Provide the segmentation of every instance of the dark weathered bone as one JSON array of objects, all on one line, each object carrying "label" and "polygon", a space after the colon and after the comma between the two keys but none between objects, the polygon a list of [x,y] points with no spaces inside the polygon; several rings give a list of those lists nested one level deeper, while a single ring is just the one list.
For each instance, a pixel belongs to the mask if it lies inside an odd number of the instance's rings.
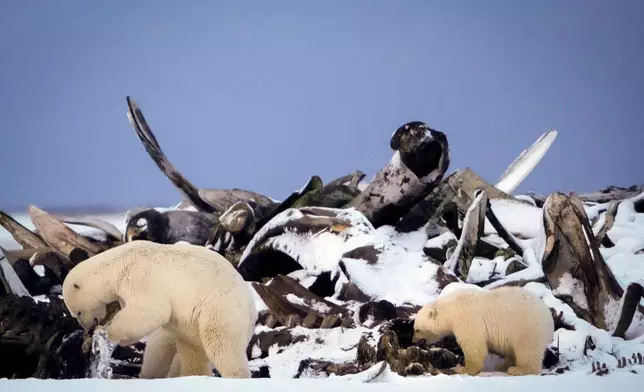
[{"label": "dark weathered bone", "polygon": [[355,208],[366,216],[372,223],[376,227],[387,224],[395,224],[415,204],[424,198],[442,178],[449,165],[449,147],[445,134],[430,128],[422,122],[411,122],[402,126],[395,131],[390,142],[391,148],[395,151],[394,155],[384,168],[379,171],[369,185],[355,198],[345,206]]},{"label": "dark weathered bone", "polygon": [[[31,296],[38,296],[48,293],[55,282],[53,282],[49,276],[42,277],[36,273],[27,260],[23,259],[18,259],[13,265],[13,269],[20,280]],[[15,290],[14,293],[18,294]]]},{"label": "dark weathered bone", "polygon": [[198,189],[183,176],[172,164],[165,155],[150,128],[142,112],[135,101],[128,96],[126,99],[128,106],[128,117],[137,135],[148,153],[160,169],[183,195],[188,200],[199,210],[212,213],[217,211],[214,207],[204,201],[198,194]]},{"label": "dark weathered bone", "polygon": [[[348,327],[354,324],[349,311],[331,303],[329,307],[326,301],[318,297],[294,281],[283,278],[273,287],[259,283],[253,282],[252,286],[262,299],[268,308],[270,313],[275,316],[283,326],[290,327],[301,325],[306,328],[331,328],[341,325]],[[286,297],[288,294],[292,294],[299,298],[305,298],[309,301],[309,305],[298,304],[290,302]],[[329,309],[325,312],[320,310],[319,304],[322,304]]]},{"label": "dark weathered bone", "polygon": [[518,203],[526,203],[516,199],[495,187],[480,177],[473,171],[469,168],[457,171],[454,175],[450,176],[448,180],[449,185],[455,190],[456,194],[453,200],[456,204],[461,213],[465,213],[469,208],[474,198],[474,195],[477,190],[482,190],[486,192],[488,199],[504,199],[516,201]]},{"label": "dark weathered bone", "polygon": [[[644,193],[644,184],[640,185],[634,185],[628,188],[615,186],[610,186],[599,191],[583,194],[579,194],[578,196],[583,202],[594,203],[607,203],[611,201],[620,201],[626,199],[632,198]],[[542,206],[548,196],[538,195],[532,192],[526,193],[533,198],[537,203],[538,206]]]},{"label": "dark weathered bone", "polygon": [[487,202],[486,215],[491,224],[497,233],[508,245],[511,249],[519,255],[523,255],[523,249],[518,243],[515,237],[505,229],[494,213],[491,204],[490,200],[488,198]]},{"label": "dark weathered bone", "polygon": [[[268,356],[269,349],[273,347],[287,347],[294,344],[308,340],[308,336],[304,335],[294,335],[290,329],[278,329],[278,330],[264,331],[257,333],[252,337],[247,349],[247,355],[249,359],[260,358],[264,358]],[[259,348],[260,354],[258,355],[253,355],[253,347]]]},{"label": "dark weathered bone", "polygon": [[[279,251],[272,250],[266,244],[273,238],[289,232],[308,233],[314,234],[324,231],[329,231],[333,233],[339,233],[351,227],[351,222],[336,216],[338,210],[323,209],[312,207],[305,207],[298,210],[298,218],[294,218],[273,227],[265,227],[256,234],[246,249],[247,256],[239,262],[238,270],[245,280],[260,281],[264,277],[273,277],[276,273],[287,274],[302,267],[293,258]],[[282,255],[276,258],[276,253]]]},{"label": "dark weathered bone", "polygon": [[596,247],[603,243],[605,238],[607,238],[606,233],[612,228],[620,201],[609,201],[609,205],[605,213],[605,218],[604,223],[602,227],[596,236],[596,242],[597,240]]},{"label": "dark weathered bone", "polygon": [[14,295],[0,297],[0,352],[0,378],[48,378],[61,379],[84,378],[89,360],[89,353],[83,344],[87,336],[75,319],[70,316],[61,300],[52,296],[49,303],[36,303],[31,297],[18,297]]},{"label": "dark weathered bone", "polygon": [[329,312],[333,314],[340,314],[344,316],[350,316],[350,313],[347,309],[337,305],[336,304],[316,295],[301,285],[294,279],[290,277],[282,275],[277,275],[266,285],[269,287],[277,294],[285,297],[289,294],[292,294],[302,299],[309,306],[314,306],[321,304],[329,308]]},{"label": "dark weathered bone", "polygon": [[456,190],[450,186],[449,182],[451,177],[459,173],[453,173],[446,177],[422,200],[413,206],[401,219],[396,226],[397,231],[403,233],[413,232],[424,226],[429,231],[439,223],[448,204],[452,202],[456,195]]},{"label": "dark weathered bone", "polygon": [[211,237],[205,245],[212,245],[215,250],[223,254],[236,266],[239,257],[235,257],[244,246],[248,244],[252,237],[255,233],[257,224],[253,209],[245,201],[238,201],[221,215]]},{"label": "dark weathered bone", "polygon": [[[251,191],[236,188],[228,189],[214,189],[200,188],[198,191],[199,196],[206,202],[216,208],[220,213],[224,211],[234,204],[241,201],[248,203],[253,209],[257,220],[261,219],[270,214],[279,204],[268,197],[259,193]],[[181,204],[185,206],[185,201]]]},{"label": "dark weathered bone", "polygon": [[366,175],[365,173],[359,170],[357,170],[352,173],[344,176],[339,177],[325,185],[329,186],[346,185],[350,186],[357,187],[360,182]]},{"label": "dark weathered bone", "polygon": [[644,296],[644,288],[639,283],[630,283],[623,296],[619,320],[615,329],[613,336],[624,338],[626,333],[629,328],[638,309],[640,301]]},{"label": "dark weathered bone", "polygon": [[50,249],[46,249],[48,250],[36,252],[30,261],[32,266],[39,265],[43,265],[46,271],[50,271],[57,279],[59,284],[62,284],[69,270],[64,260],[64,257],[57,252]]},{"label": "dark weathered bone", "polygon": [[[90,257],[104,251],[98,244],[92,243],[52,216],[46,212],[33,205],[29,205],[28,212],[34,225],[38,230],[40,235],[48,246],[60,253],[67,258],[71,255],[72,251],[77,248],[86,252]],[[73,268],[73,263],[68,259],[64,259],[68,268]]]},{"label": "dark weathered bone", "polygon": [[522,287],[530,283],[534,283],[547,284],[548,280],[543,276],[538,278],[532,279],[517,279],[513,276],[507,276],[502,278],[496,278],[485,281],[480,282],[476,282],[477,285],[484,288],[491,289],[497,288],[505,286],[518,287]]},{"label": "dark weathered bone", "polygon": [[[23,259],[31,260],[37,253],[40,253],[54,251],[49,247],[47,246],[42,248],[32,248],[20,249],[4,250],[5,255],[7,258],[10,264],[13,264],[16,260]],[[32,263],[32,265],[39,265],[36,263]]]},{"label": "dark weathered bone", "polygon": [[0,211],[0,223],[12,236],[16,242],[26,249],[31,248],[47,248],[48,246],[46,242],[41,237],[25,227],[3,211]]},{"label": "dark weathered bone", "polygon": [[117,227],[110,223],[99,218],[91,217],[77,217],[56,215],[55,218],[59,220],[64,223],[69,224],[80,225],[94,228],[102,231],[111,236],[115,240],[119,242],[123,239],[123,235]]},{"label": "dark weathered bone", "polygon": [[485,220],[485,212],[487,196],[485,191],[478,192],[466,213],[463,222],[463,229],[455,251],[444,264],[445,269],[454,273],[458,271],[462,279],[466,279],[473,259],[476,246],[483,232]]},{"label": "dark weathered bone", "polygon": [[175,168],[162,151],[159,144],[146,121],[141,110],[132,98],[127,97],[128,109],[128,117],[136,133],[149,155],[164,174],[174,185],[188,202],[200,211],[212,213],[222,213],[237,201],[246,201],[254,209],[258,219],[262,218],[277,205],[269,198],[258,193],[239,189],[199,189],[190,182]]},{"label": "dark weathered bone", "polygon": [[303,195],[293,203],[293,208],[298,208],[310,206],[333,208],[341,208],[351,201],[361,193],[360,189],[356,186],[340,184],[338,185],[333,185],[327,184],[321,188],[310,191]]},{"label": "dark weathered bone", "polygon": [[297,191],[293,192],[276,207],[272,210],[270,214],[263,217],[257,224],[257,229],[260,229],[262,227],[275,216],[284,211],[290,208],[294,207],[294,205],[297,201],[308,193],[312,191],[321,189],[323,187],[323,183],[320,177],[316,175],[313,175],[302,188]]},{"label": "dark weathered bone", "polygon": [[[547,240],[542,262],[543,270],[555,295],[570,306],[578,316],[599,328],[608,330],[607,321],[615,315],[606,313],[610,302],[618,304],[623,294],[623,290],[607,265],[597,247],[595,238],[584,210],[580,208],[581,200],[575,195],[569,196],[556,192],[551,194],[544,205],[544,224]],[[570,279],[577,280],[575,285],[569,284],[563,287],[577,287],[577,291],[573,293],[561,292],[560,285]],[[638,305],[639,318],[644,310]]]},{"label": "dark weathered bone", "polygon": [[388,324],[381,328],[383,332],[377,344],[376,360],[385,360],[391,366],[391,370],[402,376],[413,375],[421,375],[426,373],[434,375],[442,373],[451,374],[450,369],[457,365],[463,359],[454,353],[443,348],[431,348],[427,350],[423,348],[413,345],[403,348],[399,341],[399,336]]}]

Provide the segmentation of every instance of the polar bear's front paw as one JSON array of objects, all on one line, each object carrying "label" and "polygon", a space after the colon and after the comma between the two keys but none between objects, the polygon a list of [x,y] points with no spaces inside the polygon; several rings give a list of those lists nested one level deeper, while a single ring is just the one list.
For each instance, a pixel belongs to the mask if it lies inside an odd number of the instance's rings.
[{"label": "polar bear's front paw", "polygon": [[[131,337],[122,330],[116,329],[110,326],[100,327],[99,328],[106,333],[108,339],[120,346],[129,346],[137,343],[139,339],[135,339]],[[99,331],[98,327],[96,331]]]}]

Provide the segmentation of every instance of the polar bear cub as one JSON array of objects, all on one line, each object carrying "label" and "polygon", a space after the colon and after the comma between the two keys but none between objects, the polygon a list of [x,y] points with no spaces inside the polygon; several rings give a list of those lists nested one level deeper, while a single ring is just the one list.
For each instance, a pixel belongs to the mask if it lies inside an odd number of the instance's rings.
[{"label": "polar bear cub", "polygon": [[527,290],[519,287],[502,287],[497,289],[463,288],[439,296],[435,302],[423,306],[418,312],[414,321],[414,343],[423,340],[430,344],[434,343],[448,335],[453,334],[464,353],[465,367],[456,369],[461,374],[475,375],[482,372],[487,355],[493,353],[504,357],[504,363],[499,370],[504,371],[511,375],[540,374],[546,348],[552,342],[554,331],[554,324],[550,310],[539,297]]},{"label": "polar bear cub", "polygon": [[[217,253],[200,246],[185,244],[166,245],[140,240],[127,243],[100,253],[76,265],[68,274],[63,284],[63,299],[71,313],[90,334],[98,327],[105,330],[109,339],[120,345],[131,345],[150,334],[141,370],[141,378],[167,377],[172,367],[178,367],[178,376],[201,375],[212,375],[212,363],[223,377],[250,378],[246,349],[253,334],[257,316],[254,298],[247,283],[228,261]],[[117,301],[121,308],[106,325],[102,325],[106,315],[106,306]]]}]

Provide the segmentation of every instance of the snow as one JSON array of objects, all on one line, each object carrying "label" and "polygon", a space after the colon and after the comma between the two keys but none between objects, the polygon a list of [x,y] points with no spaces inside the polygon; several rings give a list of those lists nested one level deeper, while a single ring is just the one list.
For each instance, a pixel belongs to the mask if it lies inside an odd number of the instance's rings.
[{"label": "snow", "polygon": [[[340,221],[345,221],[352,226],[339,234],[332,233],[326,230],[315,233],[300,233],[290,230],[278,237],[271,237],[265,244],[295,258],[302,267],[312,274],[316,274],[327,271],[335,270],[341,257],[346,251],[368,244],[373,240],[369,234],[376,234],[375,230],[368,220],[354,209],[339,210],[329,209],[321,209],[319,210],[339,211],[337,217]],[[265,235],[276,227],[302,218],[304,214],[296,209],[287,209],[276,216],[257,232],[244,251],[240,259],[241,265],[255,247],[265,239]],[[377,242],[378,236],[373,236]]]},{"label": "snow", "polygon": [[[634,202],[644,198],[644,193],[632,198],[621,201],[618,207],[614,222],[612,228],[606,233],[616,246],[609,248],[601,247],[600,252],[621,286],[625,288],[632,282],[644,284],[644,253],[635,253],[644,248],[644,214],[637,214],[634,207]],[[589,207],[586,207],[586,211],[604,210],[599,214],[599,219],[603,218],[609,203],[604,203]],[[644,306],[644,298],[640,303]]]},{"label": "snow", "polygon": [[481,257],[474,257],[471,264],[466,282],[471,283],[483,282],[493,278],[504,277],[509,264],[515,260],[521,262],[520,258],[512,257],[506,259],[501,255],[491,260]]},{"label": "snow", "polygon": [[386,300],[395,305],[421,305],[434,299],[438,293],[438,287],[435,277],[438,269],[437,265],[427,261],[426,257],[423,252],[409,252],[400,247],[392,246],[382,252],[377,263],[373,265],[368,264],[363,260],[347,258],[343,259],[347,272],[353,283],[365,293],[372,296],[374,300]]},{"label": "snow", "polygon": [[442,234],[426,241],[424,247],[431,248],[444,248],[450,241],[456,241],[457,243],[458,239],[451,231],[447,231]]},{"label": "snow", "polygon": [[515,199],[522,201],[528,202],[530,204],[536,207],[537,206],[535,201],[531,196],[527,195],[513,195]]},{"label": "snow", "polygon": [[573,278],[570,273],[566,272],[567,273],[563,273],[559,280],[557,288],[552,290],[555,295],[564,296],[568,296],[572,297],[575,303],[580,305],[584,310],[588,310],[588,304],[583,289],[583,284],[577,280]]},{"label": "snow", "polygon": [[412,232],[401,234],[396,232],[394,226],[385,225],[376,229],[377,232],[388,238],[389,241],[396,245],[411,251],[422,251],[423,245],[428,239],[427,233],[424,227]]},{"label": "snow", "polygon": [[253,296],[257,312],[260,313],[260,312],[268,310],[268,309],[264,302],[261,298],[257,292],[252,286],[252,282],[247,282],[248,288],[251,293]]},{"label": "snow", "polygon": [[[409,244],[405,239],[398,243],[389,240],[388,236],[375,229],[365,217],[354,209],[339,210],[335,209],[323,209],[337,213],[338,218],[353,225],[339,233],[323,231],[314,234],[289,231],[276,237],[269,238],[264,244],[291,256],[304,268],[306,274],[313,275],[328,271],[332,271],[332,278],[338,273],[340,260],[342,260],[353,283],[364,292],[377,300],[386,299],[395,305],[412,304],[421,304],[434,298],[438,290],[435,280],[435,275],[438,267],[428,261],[422,250],[423,241],[411,248],[418,250],[411,250],[399,243]],[[251,241],[242,255],[240,263],[241,265],[252,249],[264,239],[264,235],[275,227],[302,218],[303,214],[299,210],[289,209],[279,214],[259,231]],[[370,264],[363,260],[343,256],[349,251],[364,246],[371,246],[379,252],[377,264]]]},{"label": "snow", "polygon": [[[574,331],[559,329],[554,334],[553,345],[559,347],[560,359],[569,365],[572,371],[587,371],[593,362],[605,363],[609,369],[616,370],[617,358],[624,356],[631,357],[633,353],[644,353],[644,343],[635,341],[626,341],[620,338],[612,337],[609,332],[595,327],[587,322],[577,317],[572,309],[554,296],[551,291],[542,284],[536,283],[528,283],[525,288],[540,296],[549,307],[554,309],[558,314],[562,314],[561,318],[564,323],[574,327]],[[585,356],[583,352],[587,337],[591,338],[596,348],[588,351]]]},{"label": "snow", "polygon": [[[355,328],[309,329],[298,327],[290,329],[292,335],[304,339],[291,345],[269,347],[267,358],[258,358],[261,354],[258,346],[252,347],[251,367],[270,366],[271,379],[235,380],[201,377],[159,380],[107,380],[95,379],[50,381],[28,380],[0,380],[0,390],[5,391],[37,389],[74,391],[93,387],[98,391],[116,388],[164,391],[173,389],[197,391],[216,388],[235,388],[242,392],[247,388],[271,388],[286,391],[307,388],[312,392],[334,388],[353,390],[390,388],[399,385],[407,390],[441,388],[484,391],[491,390],[569,390],[573,388],[590,388],[615,387],[630,388],[641,383],[641,377],[630,372],[635,369],[641,376],[644,366],[635,365],[621,368],[619,360],[644,353],[644,321],[636,319],[626,335],[629,340],[612,337],[610,332],[599,329],[578,318],[570,307],[555,297],[549,288],[538,282],[523,286],[538,295],[560,315],[563,323],[572,326],[576,330],[557,329],[550,346],[559,348],[561,362],[571,369],[562,375],[507,377],[490,371],[476,377],[443,375],[439,376],[401,377],[388,370],[368,385],[363,382],[375,367],[360,374],[340,377],[330,376],[323,380],[308,380],[315,375],[304,374],[301,379],[292,380],[302,360],[309,358],[339,363],[355,359],[358,341],[363,336],[370,336],[371,345],[375,345],[379,337],[378,327],[371,327],[369,322]],[[492,207],[500,222],[513,234],[524,249],[524,254],[506,259],[502,255],[491,260],[475,256],[466,282],[450,283],[441,292],[436,281],[437,265],[429,261],[422,251],[423,247],[444,248],[450,240],[458,240],[450,231],[429,239],[424,228],[408,234],[397,233],[391,225],[375,229],[366,218],[355,210],[322,209],[335,214],[336,218],[347,223],[347,227],[332,231],[324,230],[313,234],[291,231],[269,238],[264,237],[270,230],[303,217],[300,211],[292,209],[282,212],[257,233],[242,256],[242,261],[256,245],[270,246],[294,257],[304,268],[289,275],[307,287],[321,272],[329,271],[340,276],[337,285],[347,282],[347,277],[339,272],[339,263],[343,263],[352,283],[375,300],[385,299],[396,305],[424,305],[449,292],[469,288],[484,289],[470,283],[485,281],[493,277],[502,279],[485,287],[489,289],[505,284],[509,280],[532,280],[542,277],[541,258],[545,245],[542,209],[531,203],[502,200],[491,200]],[[601,247],[600,252],[624,289],[631,282],[644,283],[644,254],[638,251],[644,249],[644,214],[637,214],[632,203],[643,195],[620,202],[613,227],[606,233],[616,246],[609,248]],[[592,232],[597,233],[604,224],[608,203],[583,205],[590,219],[596,219]],[[559,283],[559,293],[572,295],[583,305],[582,294],[572,277],[564,275]],[[377,251],[377,263],[345,256],[358,247],[371,247]],[[114,224],[121,232],[125,230],[125,213],[95,216]],[[608,327],[613,329],[622,303],[609,303],[606,308]],[[484,241],[504,246],[504,242],[486,220]],[[611,373],[604,377],[588,377],[594,362],[604,363]],[[527,268],[504,278],[508,264],[515,260],[525,263]],[[3,229],[0,233],[0,245],[6,249],[20,248]],[[268,309],[248,281],[259,313]],[[105,358],[96,363],[93,373],[97,377],[106,374]],[[14,218],[28,228],[34,229],[27,214],[13,214]],[[69,225],[83,234],[97,234],[99,230],[77,225]],[[360,304],[343,302],[333,297],[325,299],[355,310]],[[288,294],[287,299],[296,304],[304,304],[300,297]],[[281,330],[260,326],[256,326],[256,333]],[[322,303],[306,304],[322,312],[326,306]],[[594,349],[585,350],[587,339],[593,340]],[[312,219],[329,219],[323,216],[308,215]],[[111,348],[104,344],[101,351],[110,352]],[[42,275],[42,266],[37,266],[36,271]],[[35,300],[47,301],[42,295]]]},{"label": "snow", "polygon": [[454,282],[445,286],[441,292],[438,297],[442,297],[450,294],[454,292],[473,289],[476,290],[486,290],[474,284],[465,283],[461,282]]},{"label": "snow", "polygon": [[[499,221],[508,232],[515,235],[520,234],[525,237],[533,238],[537,236],[539,231],[543,213],[541,208],[526,203],[514,201],[510,199],[491,199],[490,203],[492,210]],[[485,234],[496,234],[496,231],[486,217],[485,224]]]},{"label": "snow", "polygon": [[135,390],[139,392],[160,392],[179,391],[204,392],[233,390],[237,392],[248,392],[261,390],[287,392],[319,392],[338,391],[359,392],[363,391],[376,392],[390,392],[396,387],[402,387],[407,392],[425,392],[429,390],[449,390],[453,392],[514,392],[518,390],[525,392],[547,391],[552,392],[567,392],[573,390],[636,390],[641,387],[642,377],[626,371],[603,377],[591,377],[581,374],[566,376],[541,377],[537,376],[515,377],[476,377],[464,376],[400,377],[388,371],[382,379],[366,384],[355,377],[331,377],[327,379],[261,379],[241,380],[205,377],[194,377],[154,380],[109,380],[95,379],[73,380],[0,380],[0,389],[4,392],[35,392],[39,391],[56,392],[78,392],[82,391],[109,392],[116,390]]},{"label": "snow", "polygon": [[[270,366],[271,378],[291,378],[296,375],[300,362],[304,358],[333,361],[337,363],[348,362],[356,358],[357,344],[363,333],[371,332],[374,336],[378,332],[363,327],[347,329],[343,328],[335,328],[327,330],[321,329],[308,329],[300,327],[290,329],[292,336],[305,339],[286,347],[280,347],[276,344],[269,349],[269,356],[264,359],[256,359],[250,362],[250,366],[260,366],[266,364]],[[275,330],[284,329],[283,327]]]}]

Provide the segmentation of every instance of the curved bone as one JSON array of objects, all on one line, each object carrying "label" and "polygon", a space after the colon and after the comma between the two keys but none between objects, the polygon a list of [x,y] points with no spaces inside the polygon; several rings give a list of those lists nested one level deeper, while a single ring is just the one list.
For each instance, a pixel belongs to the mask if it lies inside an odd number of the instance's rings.
[{"label": "curved bone", "polygon": [[558,135],[556,130],[551,130],[541,135],[535,143],[521,153],[505,171],[495,186],[502,191],[509,194],[513,192],[531,172],[541,160]]}]

